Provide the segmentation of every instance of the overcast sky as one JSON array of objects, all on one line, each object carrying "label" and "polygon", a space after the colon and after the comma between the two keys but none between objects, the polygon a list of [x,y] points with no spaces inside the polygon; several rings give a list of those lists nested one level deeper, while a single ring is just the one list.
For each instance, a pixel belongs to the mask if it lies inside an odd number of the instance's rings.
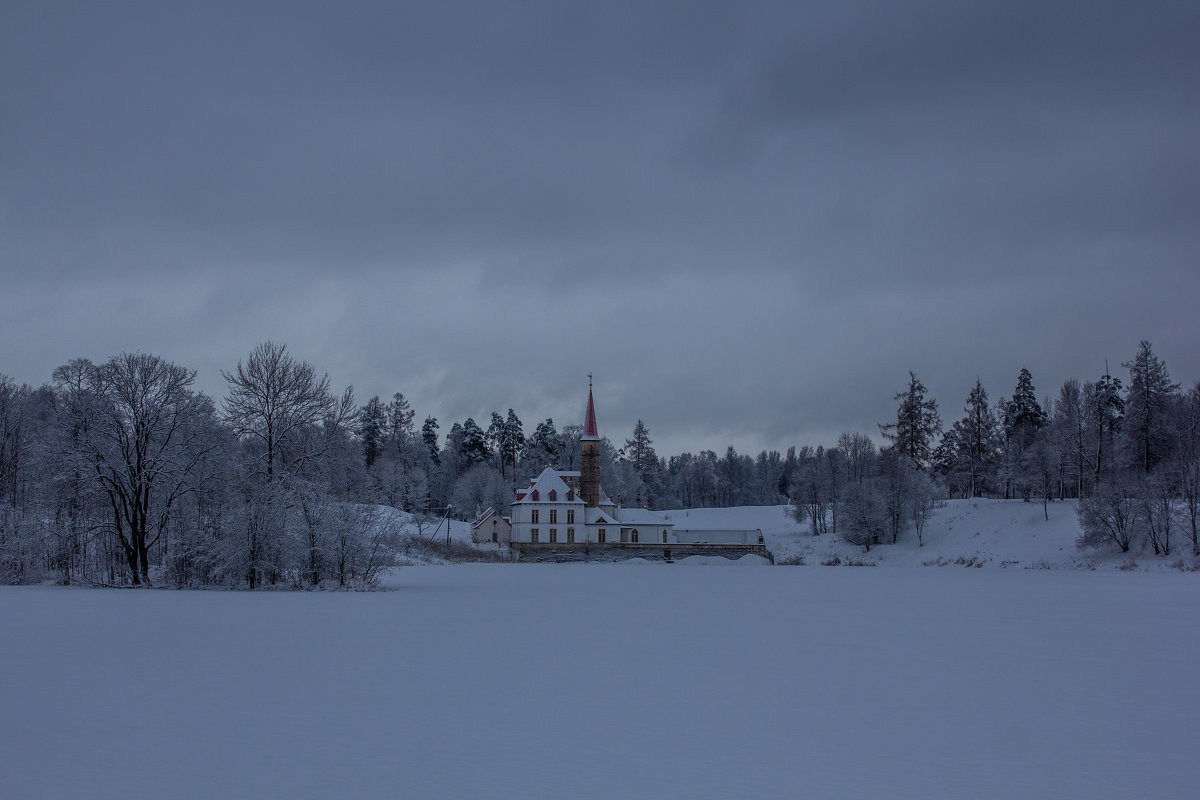
[{"label": "overcast sky", "polygon": [[993,399],[1011,393],[1020,367],[1030,368],[1040,394],[1052,394],[1066,377],[1093,379],[1150,339],[1177,381],[1200,378],[1200,4],[1144,2],[743,2],[227,3],[7,2],[0,9],[0,373],[37,385],[66,360],[142,349],[198,370],[198,387],[223,397],[221,376],[261,340],[274,338],[365,399],[400,391],[443,424],[513,407],[525,422],[580,423],[592,371],[601,432],[620,443],[642,417],[661,453],[831,443],[842,429],[876,433],[912,369],[926,382],[950,423],[978,375]]}]

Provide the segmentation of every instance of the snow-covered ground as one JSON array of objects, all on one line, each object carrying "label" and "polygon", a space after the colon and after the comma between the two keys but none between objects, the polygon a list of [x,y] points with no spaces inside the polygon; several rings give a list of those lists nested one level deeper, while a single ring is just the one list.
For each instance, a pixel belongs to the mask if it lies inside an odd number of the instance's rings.
[{"label": "snow-covered ground", "polygon": [[801,556],[808,566],[818,566],[836,556],[842,564],[850,560],[883,566],[980,566],[984,568],[1177,570],[1192,568],[1198,564],[1181,532],[1174,532],[1172,555],[1160,557],[1145,549],[1120,555],[1114,548],[1080,551],[1074,543],[1080,534],[1074,501],[1049,503],[1044,516],[1042,504],[999,500],[951,500],[933,511],[927,523],[921,547],[911,527],[903,533],[897,543],[873,547],[869,552],[843,541],[836,535],[811,536],[809,524],[794,521],[785,506],[772,506],[664,511],[679,527],[706,528],[759,528],[777,561]]},{"label": "snow-covered ground", "polygon": [[971,797],[1190,798],[1196,796],[1193,744],[1200,735],[1194,700],[1200,577],[1195,574],[980,569],[692,568],[649,564],[466,565],[401,568],[390,575],[393,591],[358,593],[130,591],[48,587],[0,587],[0,798],[187,798],[242,797],[516,798]]}]

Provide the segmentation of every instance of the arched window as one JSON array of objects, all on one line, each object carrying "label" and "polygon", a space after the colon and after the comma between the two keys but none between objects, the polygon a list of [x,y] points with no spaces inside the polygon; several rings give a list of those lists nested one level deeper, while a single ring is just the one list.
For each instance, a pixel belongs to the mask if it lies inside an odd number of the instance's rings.
[{"label": "arched window", "polygon": [[557,501],[557,494],[556,490],[552,489],[549,493],[548,499],[553,502],[553,501]]},{"label": "arched window", "polygon": [[606,543],[606,529],[600,528],[598,531],[598,537],[597,539],[598,543]]},{"label": "arched window", "polygon": [[633,529],[631,532],[631,543],[639,543],[639,533],[637,529]]}]

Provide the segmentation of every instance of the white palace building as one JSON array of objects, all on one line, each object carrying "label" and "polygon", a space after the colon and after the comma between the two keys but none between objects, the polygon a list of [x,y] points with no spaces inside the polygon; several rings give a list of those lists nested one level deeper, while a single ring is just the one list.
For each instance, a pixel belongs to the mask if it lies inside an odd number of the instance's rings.
[{"label": "white palace building", "polygon": [[563,471],[547,467],[525,488],[518,490],[508,517],[491,507],[472,524],[472,539],[476,542],[492,542],[516,545],[665,545],[680,544],[763,545],[761,531],[716,531],[676,530],[673,522],[664,514],[640,508],[623,508],[609,498],[599,483],[600,442],[592,393],[590,386],[583,434],[581,438],[581,470]]}]

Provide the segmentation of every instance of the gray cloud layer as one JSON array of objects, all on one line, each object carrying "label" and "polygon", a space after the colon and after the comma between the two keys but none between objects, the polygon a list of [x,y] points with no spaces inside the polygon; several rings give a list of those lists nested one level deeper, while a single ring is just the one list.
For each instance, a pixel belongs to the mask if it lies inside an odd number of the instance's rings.
[{"label": "gray cloud layer", "polygon": [[1179,379],[1200,377],[1194,306],[1200,283],[1200,103],[1200,6],[1170,3],[611,3],[590,5],[512,2],[475,5],[216,3],[185,11],[172,4],[7,4],[0,27],[0,261],[4,298],[0,371],[37,384],[67,358],[148,349],[198,369],[204,389],[222,394],[220,375],[262,338],[277,338],[364,397],[404,390],[420,412],[454,420],[512,406],[527,420],[578,421],[587,371],[596,373],[603,432],[619,439],[642,417],[664,451],[829,442],[841,428],[874,431],[911,368],[923,377],[952,418],[977,374],[995,397],[1011,391],[1018,368],[1028,365],[1046,394],[1067,376],[1089,378],[1149,337]]}]

